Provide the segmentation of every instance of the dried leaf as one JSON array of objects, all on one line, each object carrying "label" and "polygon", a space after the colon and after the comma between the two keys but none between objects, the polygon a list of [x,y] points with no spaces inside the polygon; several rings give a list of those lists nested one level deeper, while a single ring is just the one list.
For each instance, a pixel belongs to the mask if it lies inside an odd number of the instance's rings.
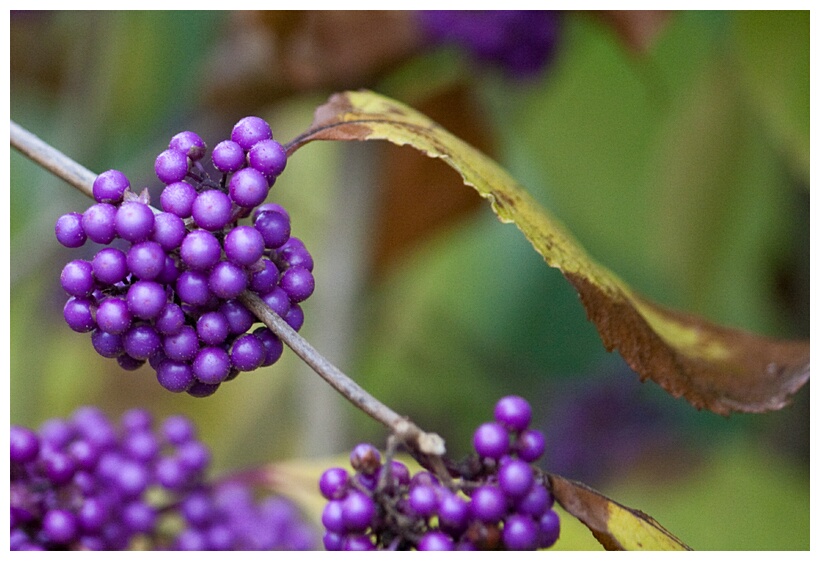
[{"label": "dried leaf", "polygon": [[626,507],[604,496],[583,484],[565,479],[555,475],[550,475],[549,479],[553,494],[560,505],[587,526],[599,542],[608,550],[689,550],[690,548],[669,532],[651,517],[640,511]]},{"label": "dried leaf", "polygon": [[783,408],[809,378],[809,341],[782,341],[716,325],[698,317],[662,307],[638,295],[613,273],[597,263],[588,255],[567,229],[543,208],[495,162],[418,112],[398,102],[368,91],[338,93],[317,110],[311,128],[288,145],[289,153],[312,140],[387,140],[398,145],[409,145],[431,157],[440,158],[461,174],[464,182],[490,201],[494,211],[503,223],[514,222],[549,265],[559,269],[578,291],[590,319],[596,326],[608,351],[617,350],[642,379],[652,379],[674,396],[683,397],[698,409],[705,408],[724,415],[733,412],[762,412]]}]

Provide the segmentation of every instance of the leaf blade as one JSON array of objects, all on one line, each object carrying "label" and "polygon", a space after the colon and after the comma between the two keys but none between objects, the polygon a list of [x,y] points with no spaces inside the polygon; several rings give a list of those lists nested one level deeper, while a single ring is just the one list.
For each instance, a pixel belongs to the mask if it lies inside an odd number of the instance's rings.
[{"label": "leaf blade", "polygon": [[290,153],[312,140],[385,140],[400,146],[410,146],[430,157],[441,159],[461,175],[463,182],[489,201],[500,221],[516,225],[550,266],[558,268],[577,290],[589,318],[595,325],[607,350],[617,350],[642,379],[651,379],[675,397],[683,397],[698,409],[705,408],[724,415],[734,412],[764,412],[784,407],[809,378],[809,342],[778,340],[716,325],[698,317],[662,307],[637,294],[615,274],[593,260],[571,233],[495,162],[410,107],[370,91],[362,90],[334,94],[325,105],[317,108],[312,127],[287,145]]}]

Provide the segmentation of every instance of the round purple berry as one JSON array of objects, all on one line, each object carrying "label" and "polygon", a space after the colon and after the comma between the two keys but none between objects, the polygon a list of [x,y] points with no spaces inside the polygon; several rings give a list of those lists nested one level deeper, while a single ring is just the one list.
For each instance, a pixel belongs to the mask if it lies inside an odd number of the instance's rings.
[{"label": "round purple berry", "polygon": [[192,360],[196,355],[200,347],[198,336],[194,328],[188,325],[184,325],[175,335],[166,335],[162,341],[162,347],[165,354],[168,358],[177,361],[184,362]]},{"label": "round purple berry", "polygon": [[560,535],[560,520],[558,514],[553,510],[549,510],[538,520],[538,547],[543,548],[551,547],[558,539]]},{"label": "round purple berry", "polygon": [[72,330],[82,333],[92,331],[96,326],[92,311],[94,304],[90,299],[81,297],[71,297],[66,303],[63,310],[64,318],[66,322]]},{"label": "round purple berry", "polygon": [[277,249],[286,243],[290,237],[291,233],[291,227],[289,218],[285,214],[275,211],[270,211],[259,214],[253,225],[262,235],[266,247],[270,249]]},{"label": "round purple berry", "polygon": [[178,215],[170,212],[161,212],[155,216],[154,230],[150,239],[157,243],[166,251],[170,251],[179,247],[187,232],[184,222]]},{"label": "round purple berry", "polygon": [[123,199],[124,192],[130,187],[130,182],[126,176],[122,172],[112,169],[99,174],[92,185],[92,193],[95,200],[99,203],[105,203],[116,204],[120,203]]},{"label": "round purple berry", "polygon": [[66,264],[61,272],[60,283],[63,289],[70,295],[84,297],[91,294],[95,287],[92,264],[84,260],[73,260]]},{"label": "round purple berry", "polygon": [[208,287],[208,278],[206,274],[200,271],[192,271],[188,270],[181,273],[176,281],[176,293],[182,302],[196,306],[203,305],[207,303],[213,295]]},{"label": "round purple berry", "polygon": [[185,153],[179,150],[173,149],[168,149],[159,154],[156,159],[154,167],[157,177],[166,185],[183,180],[188,173],[188,159]]},{"label": "round purple berry", "polygon": [[474,448],[479,455],[483,457],[498,459],[505,455],[509,449],[509,436],[507,431],[504,427],[497,423],[484,423],[477,428],[474,434],[473,439]]},{"label": "round purple berry", "polygon": [[118,297],[108,297],[99,304],[96,315],[97,324],[101,330],[113,334],[122,334],[130,327],[132,320],[132,315],[125,299]]},{"label": "round purple berry", "polygon": [[545,437],[541,431],[534,429],[528,429],[523,431],[517,436],[515,444],[515,450],[519,458],[528,462],[533,462],[540,458],[545,449]]},{"label": "round purple berry", "polygon": [[531,419],[531,408],[528,402],[524,398],[514,395],[502,397],[497,403],[494,409],[494,414],[495,420],[514,432],[518,432],[522,431],[528,427]]},{"label": "round purple berry", "polygon": [[319,482],[319,488],[322,495],[329,500],[341,498],[346,493],[347,485],[349,478],[348,473],[345,469],[338,467],[333,467],[324,471],[320,477]]},{"label": "round purple berry", "polygon": [[145,240],[150,236],[154,225],[154,215],[150,208],[146,204],[136,201],[126,201],[120,205],[116,211],[115,222],[116,233],[122,238],[133,243]]},{"label": "round purple berry", "polygon": [[199,229],[192,231],[185,236],[180,247],[180,256],[183,262],[189,267],[194,270],[206,270],[211,268],[220,260],[222,248],[217,238],[210,231]]},{"label": "round purple berry", "polygon": [[250,166],[265,175],[279,176],[286,167],[287,159],[287,155],[283,146],[278,142],[272,139],[267,139],[256,142],[250,149],[248,153],[248,161]]},{"label": "round purple berry", "polygon": [[498,480],[499,486],[506,495],[514,500],[525,496],[534,484],[534,476],[531,466],[523,460],[510,458],[508,461],[502,463],[498,471]]},{"label": "round purple berry", "polygon": [[443,532],[431,531],[424,535],[417,545],[417,551],[450,551],[454,550],[454,543],[452,538]]},{"label": "round purple berry", "polygon": [[514,551],[524,551],[536,549],[538,540],[539,529],[537,525],[531,517],[519,514],[512,514],[505,519],[504,527],[502,533],[502,539],[506,549]]},{"label": "round purple berry", "polygon": [[192,216],[196,225],[207,230],[216,231],[225,227],[229,222],[231,218],[232,206],[231,200],[228,195],[218,190],[212,189],[198,194],[192,205]]},{"label": "round purple berry", "polygon": [[27,463],[36,459],[39,453],[40,445],[39,438],[35,432],[25,427],[12,425],[10,435],[10,457],[11,461],[21,463]]},{"label": "round purple berry", "polygon": [[136,277],[145,280],[152,280],[158,277],[164,269],[165,265],[166,255],[159,243],[152,241],[145,241],[133,244],[126,254],[126,260],[128,268]]},{"label": "round purple berry", "polygon": [[229,261],[220,261],[210,271],[208,284],[210,290],[219,297],[226,300],[232,299],[238,296],[247,286],[248,280],[248,276],[244,269],[237,265]]},{"label": "round purple berry", "polygon": [[229,260],[239,265],[248,266],[253,264],[261,258],[265,248],[264,241],[260,232],[251,226],[243,225],[233,228],[225,237],[224,244],[225,254]]},{"label": "round purple berry", "polygon": [[471,512],[475,518],[487,523],[494,523],[499,521],[505,513],[507,508],[506,498],[503,493],[498,487],[490,485],[484,485],[474,490],[469,504]]},{"label": "round purple berry", "polygon": [[108,285],[112,285],[121,281],[127,276],[128,271],[126,255],[119,249],[111,247],[107,247],[102,249],[96,254],[91,263],[94,276],[101,283]]},{"label": "round purple berry", "polygon": [[207,147],[202,138],[196,133],[189,131],[183,131],[173,136],[169,144],[169,148],[180,151],[193,161],[198,161],[206,154]]},{"label": "round purple berry", "polygon": [[245,154],[241,146],[236,142],[229,140],[225,140],[216,145],[213,150],[211,156],[214,166],[218,170],[224,173],[229,173],[234,172],[242,168],[245,163]]},{"label": "round purple berry", "polygon": [[54,509],[47,512],[43,518],[42,523],[44,534],[49,540],[59,544],[66,544],[71,542],[77,537],[79,529],[77,520],[75,515],[68,510],[60,509]]},{"label": "round purple berry", "polygon": [[161,348],[162,340],[160,336],[152,326],[140,324],[132,326],[123,336],[123,344],[125,352],[130,356],[138,360],[146,360],[158,350]]},{"label": "round purple berry", "polygon": [[257,337],[263,344],[266,350],[266,356],[261,366],[269,366],[275,363],[282,355],[284,346],[281,340],[266,327],[261,327],[254,330],[253,335]]},{"label": "round purple berry", "polygon": [[249,151],[256,142],[272,138],[272,133],[270,127],[267,122],[260,118],[255,116],[248,116],[237,122],[232,131],[231,136],[231,140],[239,144],[244,151]]},{"label": "round purple berry", "polygon": [[166,186],[163,190],[160,196],[160,204],[163,210],[173,214],[182,218],[186,218],[191,216],[192,207],[197,195],[196,189],[191,185],[185,182],[175,182]]},{"label": "round purple berry", "polygon": [[126,295],[126,300],[129,310],[134,317],[148,320],[156,318],[167,304],[167,296],[164,287],[158,283],[151,281],[140,280],[130,286]]},{"label": "round purple berry", "polygon": [[287,293],[290,300],[295,303],[301,302],[305,300],[313,293],[315,286],[314,278],[311,272],[305,268],[300,266],[292,266],[283,273],[280,279],[279,283],[283,290]]},{"label": "round purple berry", "polygon": [[82,214],[74,212],[61,215],[55,223],[55,235],[59,243],[65,247],[72,248],[81,247],[85,242],[87,238],[82,226]]},{"label": "round purple berry", "polygon": [[200,349],[193,361],[193,371],[195,378],[204,384],[215,385],[225,380],[229,373],[231,365],[230,359],[226,351],[219,347],[208,346]]},{"label": "round purple berry", "polygon": [[375,504],[371,498],[362,492],[352,489],[342,501],[342,515],[346,529],[350,532],[357,532],[366,530],[370,524],[376,512]]},{"label": "round purple berry", "polygon": [[228,334],[228,322],[224,315],[217,311],[203,313],[198,319],[196,323],[197,334],[202,342],[208,345],[218,345],[224,342]]},{"label": "round purple berry", "polygon": [[257,337],[252,334],[245,334],[237,338],[231,347],[230,352],[231,363],[235,369],[242,372],[255,370],[260,367],[265,360],[267,355],[267,351],[264,345]]},{"label": "round purple berry", "polygon": [[233,202],[242,207],[249,208],[255,207],[263,202],[267,196],[268,192],[268,186],[267,181],[262,173],[252,168],[244,168],[233,174],[229,183],[229,195]]},{"label": "round purple berry", "polygon": [[107,203],[98,203],[88,208],[83,214],[82,219],[82,224],[83,230],[89,239],[96,243],[105,244],[111,243],[117,235],[116,228],[116,216],[119,210],[114,205]]}]

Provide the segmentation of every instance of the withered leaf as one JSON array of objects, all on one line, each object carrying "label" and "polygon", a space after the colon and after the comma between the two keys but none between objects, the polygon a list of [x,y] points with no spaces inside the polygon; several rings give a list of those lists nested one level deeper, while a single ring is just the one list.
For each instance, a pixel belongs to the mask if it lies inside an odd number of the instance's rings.
[{"label": "withered leaf", "polygon": [[784,407],[809,378],[809,342],[779,340],[716,325],[702,318],[662,307],[637,294],[616,275],[593,260],[564,226],[542,207],[501,167],[485,155],[410,107],[370,91],[351,91],[333,95],[327,103],[316,110],[314,121],[308,130],[287,145],[290,153],[312,140],[386,140],[400,146],[408,145],[431,157],[441,159],[461,175],[464,183],[476,189],[489,202],[501,222],[516,224],[549,265],[559,269],[578,291],[589,318],[596,326],[607,350],[617,350],[642,379],[652,379],[675,397],[683,397],[698,409],[705,408],[723,415],[733,412],[764,412]]},{"label": "withered leaf", "polygon": [[640,511],[626,507],[604,496],[583,484],[550,474],[549,479],[552,492],[559,504],[567,511],[588,527],[598,541],[608,550],[690,550],[688,546],[670,533],[651,517]]}]

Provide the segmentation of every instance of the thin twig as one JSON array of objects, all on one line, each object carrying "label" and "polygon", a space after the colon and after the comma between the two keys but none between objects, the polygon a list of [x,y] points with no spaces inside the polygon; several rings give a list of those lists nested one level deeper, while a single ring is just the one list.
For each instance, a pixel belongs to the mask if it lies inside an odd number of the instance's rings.
[{"label": "thin twig", "polygon": [[[391,430],[393,435],[408,446],[435,461],[445,453],[444,440],[436,434],[424,432],[410,420],[400,415],[382,403],[357,384],[323,356],[262,301],[258,294],[245,290],[238,299],[276,335],[322,378],[354,405]],[[92,187],[96,175],[11,120],[10,127],[10,137],[11,145],[32,160],[87,195],[93,198]]]},{"label": "thin twig", "polygon": [[86,195],[93,198],[92,186],[97,175],[81,165],[19,125],[12,120],[10,124],[10,145],[33,161],[68,183]]}]

